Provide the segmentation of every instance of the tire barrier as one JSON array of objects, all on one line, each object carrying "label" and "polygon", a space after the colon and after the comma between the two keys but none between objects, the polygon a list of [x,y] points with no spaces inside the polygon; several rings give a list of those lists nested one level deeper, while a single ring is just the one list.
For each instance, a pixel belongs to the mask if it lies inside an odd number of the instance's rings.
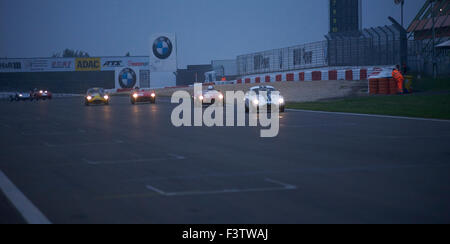
[{"label": "tire barrier", "polygon": [[391,78],[389,80],[389,92],[390,90],[389,94],[393,95],[397,94],[397,83],[395,79]]},{"label": "tire barrier", "polygon": [[372,95],[380,94],[383,95],[396,95],[398,91],[397,84],[396,80],[392,78],[372,78],[374,79],[369,79],[369,94]]},{"label": "tire barrier", "polygon": [[379,82],[379,80],[377,79],[369,79],[369,94],[373,95],[378,94],[379,90],[378,86]]}]

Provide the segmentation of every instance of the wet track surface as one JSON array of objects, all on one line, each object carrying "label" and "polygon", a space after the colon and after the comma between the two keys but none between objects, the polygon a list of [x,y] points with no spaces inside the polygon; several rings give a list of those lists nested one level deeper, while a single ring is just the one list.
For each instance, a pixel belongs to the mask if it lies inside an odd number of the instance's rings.
[{"label": "wet track surface", "polygon": [[[127,98],[114,96],[110,106],[84,106],[81,98],[67,98],[40,102],[0,103],[0,128],[1,134],[0,169],[31,202],[53,223],[326,223],[450,223],[450,122],[425,121],[339,115],[289,111],[281,115],[279,136],[275,138],[259,138],[260,128],[243,127],[225,128],[174,128],[169,119],[174,106],[166,100],[155,105],[147,104],[132,106]],[[0,197],[1,223],[25,222],[1,192]]]}]

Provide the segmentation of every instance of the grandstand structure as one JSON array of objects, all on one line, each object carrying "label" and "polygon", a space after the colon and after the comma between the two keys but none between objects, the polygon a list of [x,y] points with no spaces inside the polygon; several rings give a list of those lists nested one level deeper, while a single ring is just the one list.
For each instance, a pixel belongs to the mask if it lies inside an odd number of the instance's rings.
[{"label": "grandstand structure", "polygon": [[409,55],[408,64],[413,72],[424,73],[429,75],[433,73],[433,68],[434,66],[438,75],[446,75],[450,74],[450,53],[448,50],[437,48],[438,45],[447,41],[450,40],[450,0],[426,0],[423,6],[419,11],[407,29],[409,42],[408,55]]}]

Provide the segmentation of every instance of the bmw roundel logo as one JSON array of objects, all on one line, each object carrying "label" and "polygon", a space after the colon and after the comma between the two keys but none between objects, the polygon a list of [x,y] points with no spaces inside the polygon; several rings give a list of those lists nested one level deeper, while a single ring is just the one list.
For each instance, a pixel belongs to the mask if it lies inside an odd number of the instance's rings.
[{"label": "bmw roundel logo", "polygon": [[121,87],[122,88],[134,88],[134,85],[135,87],[137,81],[136,79],[136,75],[135,71],[129,68],[124,68],[119,74],[118,80]]},{"label": "bmw roundel logo", "polygon": [[166,36],[161,36],[154,41],[153,46],[153,52],[156,57],[160,59],[167,59],[172,53],[173,47],[172,43],[169,38],[165,37]]}]

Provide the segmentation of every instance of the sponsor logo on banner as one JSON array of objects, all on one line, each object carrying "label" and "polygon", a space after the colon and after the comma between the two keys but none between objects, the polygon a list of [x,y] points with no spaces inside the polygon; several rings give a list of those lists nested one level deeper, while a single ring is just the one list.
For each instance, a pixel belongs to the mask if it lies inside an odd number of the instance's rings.
[{"label": "sponsor logo on banner", "polygon": [[176,53],[176,39],[175,34],[154,34],[150,42],[150,49],[149,66],[151,71],[158,72],[171,72],[176,71],[177,67]]},{"label": "sponsor logo on banner", "polygon": [[115,68],[118,67],[123,67],[123,65],[121,60],[116,60],[118,61],[106,61],[103,63],[103,67]]},{"label": "sponsor logo on banner", "polygon": [[129,68],[123,68],[119,73],[117,79],[118,77],[118,82],[120,86],[120,88],[133,88],[136,86],[137,82],[137,77],[136,73],[133,69]]},{"label": "sponsor logo on banner", "polygon": [[0,70],[21,70],[22,68],[22,63],[20,62],[0,62]]},{"label": "sponsor logo on banner", "polygon": [[76,61],[76,68],[75,66],[76,71],[100,71],[101,67],[101,65],[100,58],[76,58],[75,63]]},{"label": "sponsor logo on banner", "polygon": [[51,64],[51,68],[54,69],[71,69],[73,66],[73,61],[53,61]]},{"label": "sponsor logo on banner", "polygon": [[121,58],[102,58],[101,61],[102,67],[101,67],[103,71],[109,71],[116,70],[116,68],[131,67],[138,67],[140,68],[149,66],[148,58],[140,57],[123,57]]},{"label": "sponsor logo on banner", "polygon": [[164,36],[160,36],[154,41],[152,49],[155,56],[160,59],[167,59],[171,55],[173,50],[173,46],[171,41],[168,37]]},{"label": "sponsor logo on banner", "polygon": [[39,59],[37,60],[26,60],[22,63],[24,63],[24,69],[27,71],[32,71],[30,72],[37,71],[44,71],[48,70],[49,66],[49,60]]},{"label": "sponsor logo on banner", "polygon": [[130,60],[129,62],[128,60],[128,66],[137,67],[144,67],[149,65],[149,62],[134,62]]}]

